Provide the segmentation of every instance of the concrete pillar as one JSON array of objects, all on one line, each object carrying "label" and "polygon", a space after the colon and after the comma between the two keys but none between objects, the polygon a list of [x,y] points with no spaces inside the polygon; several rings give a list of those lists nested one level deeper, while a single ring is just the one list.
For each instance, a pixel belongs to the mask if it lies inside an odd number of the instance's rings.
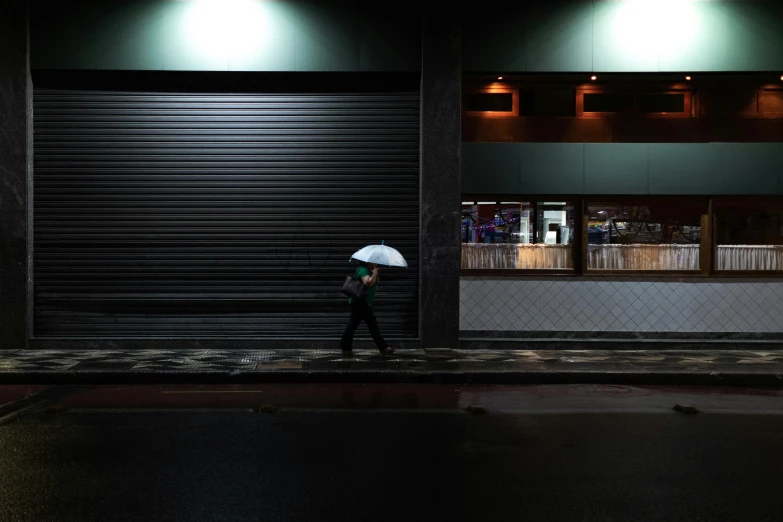
[{"label": "concrete pillar", "polygon": [[461,120],[462,45],[460,24],[442,12],[424,19],[422,45],[421,122],[421,181],[420,306],[419,313],[420,335],[423,348],[457,348],[459,341],[460,200]]},{"label": "concrete pillar", "polygon": [[28,257],[28,210],[29,206],[28,175],[32,158],[32,85],[30,74],[28,45],[27,0],[3,0],[0,4],[0,350],[23,349],[27,347],[28,331],[28,281],[27,277]]}]

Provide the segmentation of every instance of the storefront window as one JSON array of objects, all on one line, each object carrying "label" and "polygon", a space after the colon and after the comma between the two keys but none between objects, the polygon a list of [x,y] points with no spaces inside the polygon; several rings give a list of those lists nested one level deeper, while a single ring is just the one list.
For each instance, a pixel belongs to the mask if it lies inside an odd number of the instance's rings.
[{"label": "storefront window", "polygon": [[471,269],[538,269],[573,270],[574,206],[567,202],[540,202],[518,201],[495,202],[483,201],[470,201],[462,203],[462,268]]},{"label": "storefront window", "polygon": [[701,219],[707,211],[706,202],[686,199],[669,198],[664,201],[598,202],[588,202],[587,231],[587,266],[589,270],[646,271],[696,271],[700,269]]},{"label": "storefront window", "polygon": [[783,212],[783,198],[746,198],[715,200],[714,205],[716,248],[716,269],[722,271],[783,271],[783,228],[780,217]]}]

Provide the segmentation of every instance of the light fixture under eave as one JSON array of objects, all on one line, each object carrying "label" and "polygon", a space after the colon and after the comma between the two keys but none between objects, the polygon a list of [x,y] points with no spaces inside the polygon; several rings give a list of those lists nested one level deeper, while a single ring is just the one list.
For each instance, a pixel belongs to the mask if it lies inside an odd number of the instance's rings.
[{"label": "light fixture under eave", "polygon": [[172,16],[172,25],[169,29],[182,44],[185,56],[193,60],[193,64],[210,68],[219,66],[226,67],[229,55],[232,68],[252,68],[261,57],[276,56],[276,20],[278,9],[275,2],[256,0],[191,0],[187,2],[169,2],[171,9],[176,9],[177,16]]},{"label": "light fixture under eave", "polygon": [[503,76],[498,76],[497,79],[499,80],[503,80]]},{"label": "light fixture under eave", "polygon": [[682,59],[697,50],[693,47],[708,35],[712,23],[701,5],[711,3],[694,0],[621,0],[607,3],[611,5],[609,23],[605,29],[613,50],[612,55],[615,59],[629,60],[633,63],[657,63],[659,56],[666,56],[670,59]]},{"label": "light fixture under eave", "polygon": [[593,75],[592,77],[591,75],[591,80],[593,81],[597,80],[597,76]]},{"label": "light fixture under eave", "polygon": [[691,76],[687,76],[684,78],[688,81],[691,81],[692,77]]}]

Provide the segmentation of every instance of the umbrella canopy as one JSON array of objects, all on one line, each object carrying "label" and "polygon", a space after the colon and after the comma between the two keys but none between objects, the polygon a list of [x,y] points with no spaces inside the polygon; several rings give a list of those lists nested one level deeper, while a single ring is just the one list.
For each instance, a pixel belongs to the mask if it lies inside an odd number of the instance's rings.
[{"label": "umbrella canopy", "polygon": [[408,267],[407,263],[403,256],[395,249],[382,244],[380,245],[369,245],[363,248],[352,255],[352,259],[392,267]]}]

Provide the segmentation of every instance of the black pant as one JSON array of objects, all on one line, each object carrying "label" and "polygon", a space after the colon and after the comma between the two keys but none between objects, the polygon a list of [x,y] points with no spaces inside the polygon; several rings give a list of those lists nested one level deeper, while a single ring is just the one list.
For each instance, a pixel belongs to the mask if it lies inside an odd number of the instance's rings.
[{"label": "black pant", "polygon": [[340,348],[344,351],[350,351],[352,348],[352,344],[355,331],[363,320],[367,326],[374,341],[380,351],[385,350],[387,346],[380,332],[377,321],[371,306],[367,304],[363,299],[353,299],[350,306],[351,310],[350,318],[340,342]]}]

